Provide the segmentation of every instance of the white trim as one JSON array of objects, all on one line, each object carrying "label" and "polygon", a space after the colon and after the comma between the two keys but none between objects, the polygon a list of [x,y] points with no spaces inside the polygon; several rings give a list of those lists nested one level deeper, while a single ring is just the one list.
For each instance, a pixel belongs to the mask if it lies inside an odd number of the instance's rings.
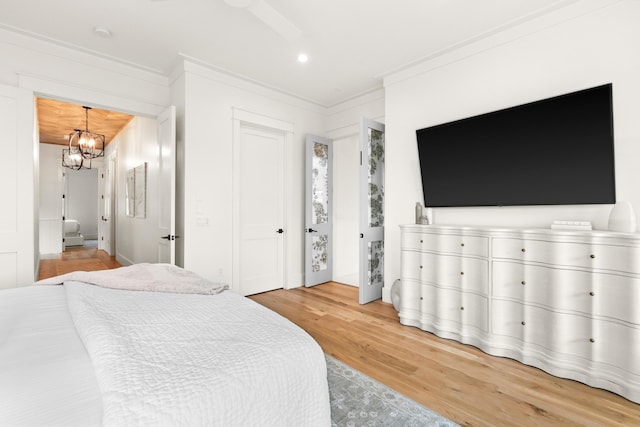
[{"label": "white trim", "polygon": [[156,117],[166,109],[166,105],[159,105],[129,98],[125,98],[116,94],[108,93],[101,89],[97,89],[70,84],[50,79],[22,73],[18,73],[18,87],[25,88],[31,90],[37,94],[42,94],[47,97],[65,101],[69,101],[79,103],[90,103],[95,107],[101,107],[113,110],[118,110],[122,112],[145,116]]},{"label": "white trim", "polygon": [[264,115],[232,107],[232,119],[243,122],[273,129],[287,133],[294,133],[294,124],[290,122],[281,120]]},{"label": "white trim", "polygon": [[612,5],[622,0],[591,0],[587,1],[567,0],[561,0],[544,9],[524,17],[460,43],[450,46],[421,59],[381,74],[377,77],[383,77],[383,86],[387,88],[392,85],[433,70],[514,41],[562,24],[578,17]]}]

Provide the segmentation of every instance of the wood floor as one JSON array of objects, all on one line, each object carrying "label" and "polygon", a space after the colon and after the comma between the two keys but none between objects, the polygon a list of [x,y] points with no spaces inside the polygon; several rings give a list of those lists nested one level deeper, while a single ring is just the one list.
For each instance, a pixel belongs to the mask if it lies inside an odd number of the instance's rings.
[{"label": "wood floor", "polygon": [[640,426],[640,406],[610,392],[592,388],[575,381],[557,378],[535,368],[529,367],[510,359],[490,356],[474,347],[443,339],[415,328],[401,325],[396,312],[391,305],[378,301],[362,306],[358,304],[357,288],[335,283],[327,283],[316,287],[274,291],[252,296],[253,300],[272,309],[300,326],[316,339],[325,352],[448,418],[464,426]]},{"label": "wood floor", "polygon": [[42,259],[40,262],[40,268],[38,278],[40,280],[74,271],[92,271],[116,268],[121,266],[115,259],[115,257],[109,255],[105,252],[94,247],[88,247],[79,246],[75,247],[69,247],[61,254],[55,258],[51,259]]}]

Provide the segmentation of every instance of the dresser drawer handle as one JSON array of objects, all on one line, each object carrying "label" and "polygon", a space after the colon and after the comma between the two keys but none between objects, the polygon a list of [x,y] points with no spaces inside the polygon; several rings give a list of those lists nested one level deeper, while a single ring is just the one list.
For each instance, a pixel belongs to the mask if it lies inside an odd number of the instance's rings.
[{"label": "dresser drawer handle", "polygon": [[460,275],[464,275],[464,274],[463,270],[461,273],[460,271]]},{"label": "dresser drawer handle", "polygon": [[423,269],[423,266],[421,265],[418,267],[421,269]]},{"label": "dresser drawer handle", "polygon": [[525,321],[522,321],[521,324],[523,326],[525,326]]},{"label": "dresser drawer handle", "polygon": [[526,250],[527,249],[523,248],[521,250],[522,253],[526,252]]},{"label": "dresser drawer handle", "polygon": [[463,311],[464,309],[463,305],[462,307],[461,305],[460,310]]},{"label": "dresser drawer handle", "polygon": [[421,296],[420,299],[421,300],[425,299]]},{"label": "dresser drawer handle", "polygon": [[420,241],[421,245],[423,242],[422,238]]},{"label": "dresser drawer handle", "polygon": [[466,245],[463,243],[461,243],[460,246],[463,247]]},{"label": "dresser drawer handle", "polygon": [[595,341],[595,339],[591,338],[588,340],[592,343],[596,342]]},{"label": "dresser drawer handle", "polygon": [[590,257],[591,259],[595,259],[597,257],[593,254],[591,254]]},{"label": "dresser drawer handle", "polygon": [[523,286],[527,283],[523,280],[521,283]]},{"label": "dresser drawer handle", "polygon": [[590,293],[589,291],[589,295],[593,297],[595,294],[592,290]]}]

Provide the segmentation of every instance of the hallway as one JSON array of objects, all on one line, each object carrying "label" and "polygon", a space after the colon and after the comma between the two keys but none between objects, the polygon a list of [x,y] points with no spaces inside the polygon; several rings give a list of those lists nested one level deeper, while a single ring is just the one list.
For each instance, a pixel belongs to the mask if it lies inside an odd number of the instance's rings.
[{"label": "hallway", "polygon": [[78,247],[68,247],[65,252],[61,253],[58,257],[50,259],[42,259],[40,262],[40,268],[38,280],[40,280],[75,271],[92,271],[110,269],[121,267],[121,265],[115,260],[115,256],[109,256],[104,250],[99,250],[95,247],[80,246]]}]

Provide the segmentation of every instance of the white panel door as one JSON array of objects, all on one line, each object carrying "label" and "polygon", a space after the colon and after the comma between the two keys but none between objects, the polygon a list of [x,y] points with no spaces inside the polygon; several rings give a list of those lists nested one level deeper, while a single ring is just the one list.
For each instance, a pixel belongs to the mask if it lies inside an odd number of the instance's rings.
[{"label": "white panel door", "polygon": [[0,198],[3,202],[3,206],[0,210],[0,290],[33,283],[34,279],[36,257],[34,257],[35,248],[34,229],[37,218],[34,215],[34,153],[37,149],[34,134],[34,104],[32,92],[8,86],[0,85],[0,148],[5,161],[0,169]]},{"label": "white panel door", "polygon": [[66,249],[65,228],[65,221],[67,213],[67,203],[68,185],[67,174],[65,170],[66,168],[62,167],[62,180],[61,187],[62,185],[61,208],[61,227],[62,249],[63,253]]},{"label": "white panel door", "polygon": [[104,251],[111,256],[115,255],[115,231],[113,226],[112,213],[114,210],[114,198],[113,191],[115,183],[115,151],[105,160],[106,166],[99,169],[100,195],[100,208],[99,235],[98,248]]},{"label": "white panel door", "polygon": [[359,303],[364,304],[381,298],[384,281],[384,189],[385,135],[384,124],[362,118],[361,129],[360,200],[360,225],[361,229],[360,256],[360,266]]},{"label": "white panel door", "polygon": [[250,295],[284,287],[284,226],[285,222],[284,209],[284,158],[285,134],[280,131],[256,127],[243,123],[239,127],[238,149],[236,166],[239,170],[237,176],[239,181],[236,196],[238,200],[238,223],[239,237],[237,280],[239,291],[242,295]]},{"label": "white panel door", "polygon": [[157,259],[159,263],[175,264],[175,239],[180,236],[175,236],[175,184],[176,174],[175,170],[176,136],[176,114],[175,107],[171,106],[158,116],[158,147],[159,169],[158,204],[159,208],[158,223],[158,252]]},{"label": "white panel door", "polygon": [[306,139],[305,218],[305,286],[308,287],[327,282],[332,280],[333,238],[332,234],[333,224],[332,176],[333,150],[333,141],[313,135],[308,135]]}]

